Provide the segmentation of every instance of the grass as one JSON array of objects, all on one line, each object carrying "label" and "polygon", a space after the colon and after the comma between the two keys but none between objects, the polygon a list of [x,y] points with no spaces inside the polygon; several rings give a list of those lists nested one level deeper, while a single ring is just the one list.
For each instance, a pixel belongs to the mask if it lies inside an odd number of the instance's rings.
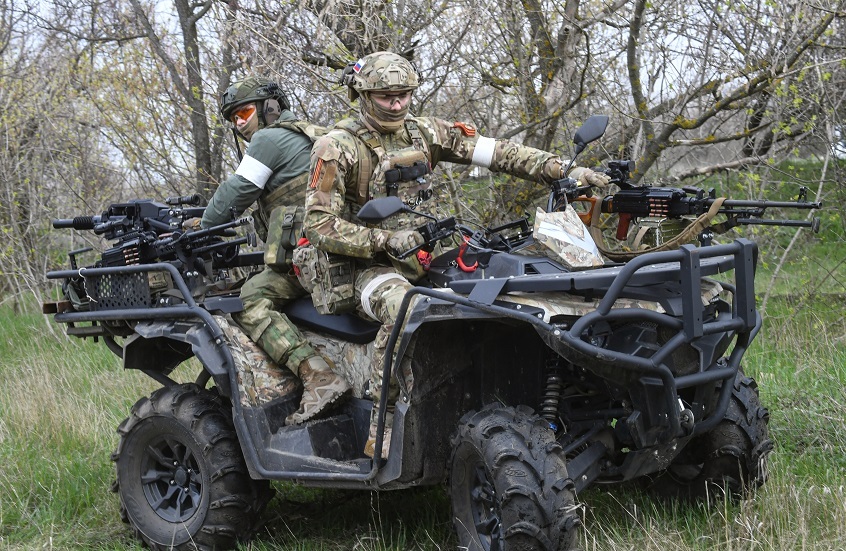
[{"label": "grass", "polygon": [[[745,370],[759,382],[762,401],[771,411],[770,432],[776,447],[770,458],[770,480],[752,499],[738,503],[720,501],[692,506],[657,501],[632,486],[597,487],[580,495],[584,520],[580,546],[585,550],[785,550],[846,550],[846,390],[846,324],[841,313],[846,306],[842,269],[830,270],[844,254],[829,242],[819,239],[785,263],[775,294],[769,298],[764,328],[745,358]],[[36,314],[16,314],[8,307],[0,308],[0,472],[0,549],[142,550],[118,516],[118,499],[109,489],[114,473],[109,457],[117,442],[115,429],[138,398],[151,392],[157,385],[140,373],[123,371],[119,360],[101,344],[67,338],[48,319]],[[310,489],[275,482],[277,494],[264,516],[264,528],[246,550],[439,550],[455,548],[448,497],[440,487],[380,493]],[[193,379],[197,365],[186,365],[175,376],[183,381]],[[772,264],[764,261],[757,282],[768,281]]]}]

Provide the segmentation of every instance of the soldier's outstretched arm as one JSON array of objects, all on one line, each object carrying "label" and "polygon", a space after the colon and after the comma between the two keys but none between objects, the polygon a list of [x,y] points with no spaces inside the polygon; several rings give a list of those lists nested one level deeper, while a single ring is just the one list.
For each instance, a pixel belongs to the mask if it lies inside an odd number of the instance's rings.
[{"label": "soldier's outstretched arm", "polygon": [[345,207],[345,196],[347,185],[355,185],[358,176],[354,172],[355,160],[330,133],[318,140],[312,148],[309,183],[306,195],[306,213],[304,224],[306,236],[315,247],[328,252],[361,258],[371,258],[375,253],[383,251],[392,232],[363,226],[346,220],[342,217]]},{"label": "soldier's outstretched arm", "polygon": [[[555,154],[506,140],[481,136],[473,126],[462,122],[451,122],[435,118],[417,118],[419,125],[431,140],[434,164],[438,161],[444,161],[487,168],[495,172],[503,172],[523,179],[547,183],[562,178],[566,162]],[[597,173],[582,167],[578,167],[577,180]]]}]

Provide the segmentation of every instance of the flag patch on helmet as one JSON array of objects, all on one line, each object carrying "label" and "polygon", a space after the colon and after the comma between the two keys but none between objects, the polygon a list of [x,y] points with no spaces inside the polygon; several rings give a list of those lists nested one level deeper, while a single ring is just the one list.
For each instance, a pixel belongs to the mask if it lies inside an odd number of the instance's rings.
[{"label": "flag patch on helmet", "polygon": [[354,72],[359,73],[363,66],[363,59],[359,59],[354,66],[353,69]]}]

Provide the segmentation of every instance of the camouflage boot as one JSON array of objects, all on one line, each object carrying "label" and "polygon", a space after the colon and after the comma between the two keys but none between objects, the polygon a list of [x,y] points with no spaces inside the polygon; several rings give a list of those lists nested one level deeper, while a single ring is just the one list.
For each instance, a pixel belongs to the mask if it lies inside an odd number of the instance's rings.
[{"label": "camouflage boot", "polygon": [[349,393],[352,389],[345,379],[334,372],[331,365],[321,356],[313,356],[300,363],[298,373],[303,385],[303,394],[299,410],[286,418],[286,425],[300,424],[313,418],[324,410],[330,405]]},{"label": "camouflage boot", "polygon": [[[374,403],[373,409],[371,411],[371,419],[368,439],[365,444],[364,453],[367,457],[373,458],[375,454],[377,431],[378,403]],[[394,415],[392,406],[388,406],[386,414],[385,428],[384,437],[382,443],[382,448],[381,459],[386,460],[390,449],[393,419]]]}]

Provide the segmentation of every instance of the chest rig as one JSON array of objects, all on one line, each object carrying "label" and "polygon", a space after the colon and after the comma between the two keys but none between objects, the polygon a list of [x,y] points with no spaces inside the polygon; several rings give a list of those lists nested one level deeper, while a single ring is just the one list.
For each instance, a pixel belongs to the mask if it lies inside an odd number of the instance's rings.
[{"label": "chest rig", "polygon": [[[348,190],[348,200],[354,199],[361,206],[370,199],[388,196],[397,196],[410,207],[415,208],[432,197],[432,184],[427,177],[431,172],[431,166],[429,148],[416,122],[408,120],[404,125],[412,143],[405,143],[405,134],[398,133],[382,137],[366,128],[360,121],[353,119],[340,121],[336,126],[356,136],[358,147],[359,178],[355,190]],[[354,192],[355,198],[349,197]]]}]

